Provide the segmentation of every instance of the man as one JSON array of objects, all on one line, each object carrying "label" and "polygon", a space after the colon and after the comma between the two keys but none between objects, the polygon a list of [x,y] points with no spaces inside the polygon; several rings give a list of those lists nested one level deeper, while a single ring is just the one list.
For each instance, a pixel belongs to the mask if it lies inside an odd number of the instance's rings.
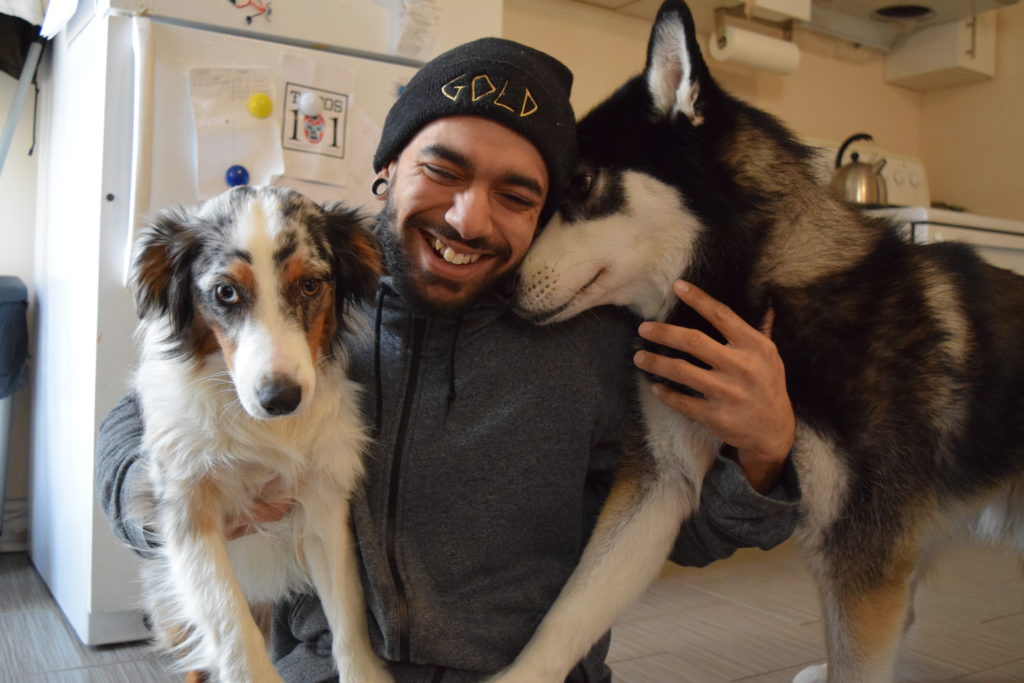
[{"label": "man", "polygon": [[[398,681],[475,681],[508,665],[527,640],[576,564],[617,464],[620,440],[630,424],[633,368],[628,360],[636,326],[621,310],[602,309],[552,327],[534,327],[512,314],[503,296],[504,286],[566,187],[575,154],[574,117],[568,100],[572,77],[566,66],[545,54],[506,40],[483,39],[459,47],[431,61],[412,80],[388,116],[374,162],[379,177],[373,189],[384,202],[377,231],[388,271],[372,308],[373,339],[351,348],[351,375],[365,387],[364,412],[374,427],[374,447],[367,460],[366,491],[352,502],[373,644]],[[704,338],[695,349],[686,331],[653,325],[642,332],[712,361],[715,381],[698,404],[669,391],[663,400],[703,421],[739,449],[716,464],[705,485],[704,513],[684,526],[673,559],[702,566],[746,544],[769,547],[789,536],[794,520],[793,487],[778,485],[794,432],[780,364],[769,341],[734,316],[718,311],[726,337],[755,340],[722,346]],[[100,434],[100,496],[119,536],[141,552],[154,543],[141,521],[124,518],[120,505],[132,488],[140,425],[134,400],[128,396],[109,416]],[[289,681],[334,681],[326,620],[315,596],[308,595],[276,608],[272,645],[278,670]],[[607,636],[573,672],[572,681],[608,681]],[[254,503],[254,520],[226,520],[232,534],[248,533],[253,522],[282,516],[289,505],[270,496]],[[638,359],[644,368],[677,380],[686,370],[676,362],[648,354]],[[692,287],[682,296],[699,311],[714,311],[714,303]]]}]

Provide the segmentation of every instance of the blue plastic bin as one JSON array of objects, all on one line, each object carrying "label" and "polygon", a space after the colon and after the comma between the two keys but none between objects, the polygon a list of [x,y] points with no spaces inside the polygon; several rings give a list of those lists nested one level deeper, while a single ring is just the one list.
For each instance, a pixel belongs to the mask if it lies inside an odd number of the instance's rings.
[{"label": "blue plastic bin", "polygon": [[23,385],[27,377],[28,337],[26,312],[28,302],[26,285],[18,278],[13,276],[0,276],[0,533],[2,533],[3,516],[6,488],[6,479],[9,445],[11,395]]}]

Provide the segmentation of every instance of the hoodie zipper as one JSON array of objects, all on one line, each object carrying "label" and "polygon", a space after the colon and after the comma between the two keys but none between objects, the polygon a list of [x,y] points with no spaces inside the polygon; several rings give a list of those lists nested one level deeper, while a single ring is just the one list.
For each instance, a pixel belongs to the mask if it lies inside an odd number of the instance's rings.
[{"label": "hoodie zipper", "polygon": [[392,580],[395,585],[399,626],[399,662],[409,662],[410,640],[410,619],[407,593],[398,568],[396,530],[401,469],[407,430],[417,386],[421,353],[425,327],[424,318],[415,317],[413,324],[409,377],[405,394],[393,453],[389,487],[389,494],[385,534],[386,552]]}]

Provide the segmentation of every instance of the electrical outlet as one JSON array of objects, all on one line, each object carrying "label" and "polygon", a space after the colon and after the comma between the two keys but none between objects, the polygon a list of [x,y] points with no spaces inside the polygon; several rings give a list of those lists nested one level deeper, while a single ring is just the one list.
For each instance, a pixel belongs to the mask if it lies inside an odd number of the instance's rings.
[{"label": "electrical outlet", "polygon": [[0,532],[0,553],[7,552],[25,552],[28,548],[28,505],[26,500],[12,500],[5,503],[3,513],[2,532]]}]

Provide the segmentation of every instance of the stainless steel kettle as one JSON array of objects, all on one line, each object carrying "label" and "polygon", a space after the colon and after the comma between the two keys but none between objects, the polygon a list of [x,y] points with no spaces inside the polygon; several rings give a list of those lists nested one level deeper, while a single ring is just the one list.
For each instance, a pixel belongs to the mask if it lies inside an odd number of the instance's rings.
[{"label": "stainless steel kettle", "polygon": [[841,198],[847,201],[857,203],[883,205],[887,203],[887,191],[886,182],[881,172],[886,163],[886,159],[882,158],[872,164],[861,162],[858,153],[854,152],[849,157],[853,160],[843,166],[842,158],[847,147],[852,143],[859,140],[874,140],[869,134],[859,133],[848,138],[839,148],[835,163],[835,172],[830,184],[833,191]]}]

